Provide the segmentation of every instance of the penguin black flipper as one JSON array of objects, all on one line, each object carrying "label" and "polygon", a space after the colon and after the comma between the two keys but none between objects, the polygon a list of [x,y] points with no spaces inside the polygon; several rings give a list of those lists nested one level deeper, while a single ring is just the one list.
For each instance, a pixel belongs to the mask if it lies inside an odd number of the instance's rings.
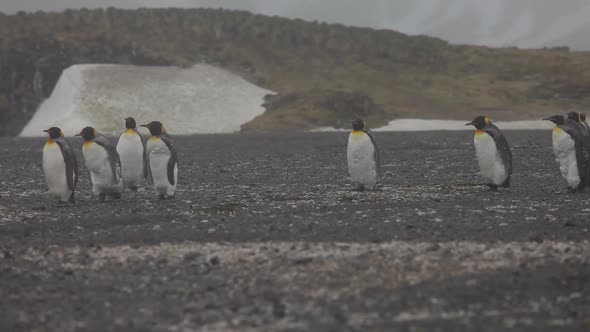
[{"label": "penguin black flipper", "polygon": [[150,175],[149,162],[147,152],[147,142],[146,138],[136,131],[137,133],[140,137],[142,144],[144,153],[143,153],[144,173],[144,178],[147,179],[149,178],[151,174]]},{"label": "penguin black flipper", "polygon": [[376,140],[372,131],[368,129],[364,129],[363,131],[369,136],[374,147],[374,157],[376,165],[377,180],[378,178],[379,180],[381,174],[380,169],[380,154]]},{"label": "penguin black flipper", "polygon": [[[580,144],[582,152],[583,163],[582,164],[583,168],[582,173],[584,177],[580,176],[584,187],[590,186],[590,135],[586,135],[582,137]],[[578,158],[578,152],[576,152],[576,158]],[[578,167],[578,168],[580,172],[580,167]]]},{"label": "penguin black flipper", "polygon": [[572,121],[568,119],[561,127],[574,141],[574,145],[578,174],[580,178],[580,183],[577,189],[582,189],[586,186],[588,179],[588,166],[590,166],[590,144],[586,143],[590,138],[589,136],[584,136],[581,130],[582,130],[577,124]]},{"label": "penguin black flipper", "polygon": [[506,167],[509,176],[507,180],[508,181],[507,185],[509,185],[509,179],[512,172],[512,155],[510,147],[505,137],[498,128],[494,125],[490,123],[490,130],[485,130],[493,138],[500,157],[503,161]]},{"label": "penguin black flipper", "polygon": [[171,185],[175,185],[174,169],[177,164],[177,155],[175,149],[169,136],[165,134],[160,137],[160,138],[166,145],[168,148],[170,152],[170,157],[168,161],[167,168],[167,174],[168,180]]},{"label": "penguin black flipper", "polygon": [[106,150],[108,155],[112,173],[113,179],[113,183],[117,184],[121,176],[121,167],[120,158],[118,153],[113,145],[109,141],[106,137],[101,135],[102,136],[97,136],[94,140],[94,142],[101,146]]},{"label": "penguin black flipper", "polygon": [[69,189],[73,192],[77,184],[78,178],[78,168],[77,161],[75,155],[73,151],[66,140],[62,138],[54,139],[54,142],[56,142],[60,148],[65,163],[67,184]]}]

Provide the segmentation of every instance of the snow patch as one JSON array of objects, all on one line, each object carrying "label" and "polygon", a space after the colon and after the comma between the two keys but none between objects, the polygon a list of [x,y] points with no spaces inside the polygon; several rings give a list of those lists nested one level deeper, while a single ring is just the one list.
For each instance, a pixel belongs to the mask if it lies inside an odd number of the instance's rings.
[{"label": "snow patch", "polygon": [[85,126],[95,127],[99,132],[113,134],[121,132],[124,127],[124,117],[133,116],[139,125],[154,120],[162,121],[170,134],[229,133],[239,131],[240,125],[245,123],[264,112],[262,105],[264,96],[273,92],[254,85],[237,76],[219,68],[204,64],[199,64],[187,69],[175,67],[152,67],[121,65],[90,64],[71,66],[64,71],[50,97],[42,103],[33,117],[21,132],[20,136],[43,136],[43,130],[53,126],[59,126],[67,136],[77,134]]},{"label": "snow patch", "polygon": [[[466,130],[473,130],[473,126],[466,126],[464,125],[472,120],[444,120],[422,119],[397,119],[391,121],[385,126],[372,129],[374,131],[391,131],[395,132],[414,131],[430,131],[443,130],[447,131]],[[542,121],[502,121],[492,122],[502,130],[550,129],[553,128],[553,124],[548,121]],[[324,132],[345,131],[349,131],[349,128],[339,129],[331,127],[322,127],[311,130],[314,132]]]}]

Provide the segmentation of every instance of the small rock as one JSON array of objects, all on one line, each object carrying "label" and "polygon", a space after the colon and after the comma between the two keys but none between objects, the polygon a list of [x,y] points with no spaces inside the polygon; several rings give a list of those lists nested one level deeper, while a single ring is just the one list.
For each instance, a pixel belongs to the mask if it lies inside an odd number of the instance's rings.
[{"label": "small rock", "polygon": [[201,256],[201,254],[197,252],[190,252],[186,254],[185,254],[183,258],[184,261],[193,261],[200,258]]},{"label": "small rock", "polygon": [[281,319],[285,317],[286,315],[286,305],[282,303],[278,302],[276,303],[274,303],[273,306],[272,310],[273,312],[273,316],[278,319]]},{"label": "small rock", "polygon": [[434,243],[430,245],[426,248],[427,253],[428,252],[430,252],[439,250],[441,248],[440,244],[436,243]]},{"label": "small rock", "polygon": [[300,257],[302,258],[297,258],[293,260],[293,264],[296,265],[306,265],[312,262],[313,260],[313,258],[311,257]]},{"label": "small rock", "polygon": [[218,265],[220,264],[220,260],[218,256],[213,256],[215,257],[212,257],[209,261],[211,265]]},{"label": "small rock", "polygon": [[533,234],[535,235],[531,235],[528,239],[528,241],[532,242],[541,243],[543,242],[543,238],[538,234]]}]

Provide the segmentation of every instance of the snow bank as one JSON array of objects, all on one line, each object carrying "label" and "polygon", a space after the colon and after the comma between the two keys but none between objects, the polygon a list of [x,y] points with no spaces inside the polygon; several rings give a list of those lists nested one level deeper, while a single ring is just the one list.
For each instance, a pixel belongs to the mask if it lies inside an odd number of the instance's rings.
[{"label": "snow bank", "polygon": [[[473,126],[466,126],[464,125],[472,120],[435,120],[413,119],[397,119],[390,122],[385,126],[378,128],[374,128],[373,131],[424,131],[447,130],[473,130]],[[494,121],[493,123],[501,129],[506,130],[537,129],[549,129],[553,128],[552,122],[539,120],[537,121]],[[329,127],[324,127],[313,130],[314,131],[324,132],[335,131],[347,131],[350,129],[337,129]]]},{"label": "snow bank", "polygon": [[43,136],[42,130],[52,126],[59,126],[67,136],[77,134],[84,126],[94,126],[99,132],[115,134],[123,130],[125,117],[132,116],[141,124],[154,120],[162,121],[170,134],[229,133],[240,130],[240,125],[263,113],[263,97],[274,92],[256,86],[235,75],[223,70],[209,65],[201,64],[185,69],[174,67],[147,67],[120,65],[74,65],[64,71],[50,97],[42,103],[34,116],[21,132],[19,136]]}]

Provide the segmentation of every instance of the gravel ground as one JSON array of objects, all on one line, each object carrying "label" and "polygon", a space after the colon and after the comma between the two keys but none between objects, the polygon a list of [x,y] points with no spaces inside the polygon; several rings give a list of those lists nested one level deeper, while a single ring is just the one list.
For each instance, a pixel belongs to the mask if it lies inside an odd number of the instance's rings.
[{"label": "gravel ground", "polygon": [[[469,132],[377,133],[386,175],[381,186],[374,192],[353,192],[348,180],[345,162],[346,133],[300,133],[264,135],[206,135],[175,138],[180,160],[179,187],[176,199],[160,202],[150,188],[125,193],[122,200],[100,203],[90,195],[89,173],[82,165],[76,206],[60,207],[47,195],[40,163],[43,139],[0,138],[0,296],[0,331],[115,331],[122,330],[185,331],[344,331],[348,330],[473,331],[521,330],[530,331],[586,331],[590,329],[590,193],[568,194],[551,151],[550,131],[507,131],[515,159],[512,187],[494,194],[481,184]],[[81,160],[80,141],[71,141]]]}]

